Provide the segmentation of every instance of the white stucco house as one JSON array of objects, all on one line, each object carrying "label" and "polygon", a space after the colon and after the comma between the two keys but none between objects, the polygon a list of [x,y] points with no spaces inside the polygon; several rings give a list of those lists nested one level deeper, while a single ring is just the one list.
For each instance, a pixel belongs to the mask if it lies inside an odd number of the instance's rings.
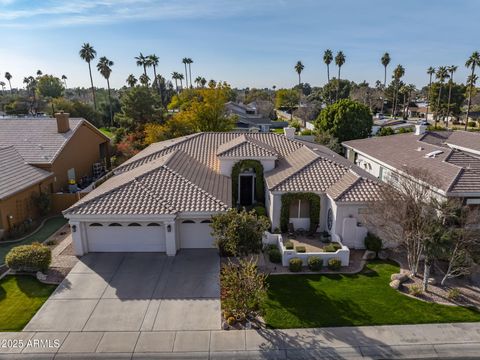
[{"label": "white stucco house", "polygon": [[[233,132],[201,133],[152,144],[116,169],[105,182],[64,212],[71,226],[76,255],[92,252],[164,252],[173,256],[182,248],[214,248],[210,225],[211,216],[235,206],[253,206],[258,203],[264,204],[273,229],[286,227],[291,222],[295,227],[313,231],[327,231],[338,236],[343,244],[351,248],[362,248],[367,229],[359,222],[359,216],[369,202],[378,198],[380,182],[374,177],[339,155],[320,145],[295,140],[292,132],[286,131],[286,135],[270,133],[237,133]],[[321,207],[311,212],[313,198]]]}]

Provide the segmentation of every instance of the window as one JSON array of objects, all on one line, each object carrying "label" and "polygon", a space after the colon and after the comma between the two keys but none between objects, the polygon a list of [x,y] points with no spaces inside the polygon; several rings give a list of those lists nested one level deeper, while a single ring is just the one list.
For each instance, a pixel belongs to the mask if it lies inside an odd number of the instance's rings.
[{"label": "window", "polygon": [[93,223],[88,226],[92,227],[96,227],[103,226],[102,224],[98,223]]},{"label": "window", "polygon": [[146,226],[160,226],[160,224],[156,223],[150,223]]},{"label": "window", "polygon": [[113,223],[109,224],[109,226],[123,226],[121,224],[117,223]]},{"label": "window", "polygon": [[131,223],[127,225],[131,227],[135,227],[142,226],[138,223]]},{"label": "window", "polygon": [[212,223],[212,221],[207,219],[208,220],[202,220],[201,223]]},{"label": "window", "polygon": [[186,224],[196,223],[192,220],[185,220],[181,223]]},{"label": "window", "polygon": [[310,209],[310,205],[308,200],[293,200],[290,206],[290,218],[309,218]]}]

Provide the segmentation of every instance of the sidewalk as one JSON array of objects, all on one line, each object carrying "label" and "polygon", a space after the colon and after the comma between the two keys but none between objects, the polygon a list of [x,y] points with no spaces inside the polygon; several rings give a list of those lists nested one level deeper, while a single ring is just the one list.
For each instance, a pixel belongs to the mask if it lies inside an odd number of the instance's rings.
[{"label": "sidewalk", "polygon": [[[478,323],[459,323],[457,324],[440,324],[303,329],[273,330],[217,331],[170,331],[148,332],[42,332],[0,333],[0,345],[13,343],[9,340],[37,341],[37,346],[22,349],[16,348],[0,348],[0,359],[144,359],[321,359],[338,359],[441,358],[480,358],[480,327]],[[38,344],[48,344],[49,339],[51,347],[41,348]],[[56,348],[53,343],[54,339],[59,342]]]}]

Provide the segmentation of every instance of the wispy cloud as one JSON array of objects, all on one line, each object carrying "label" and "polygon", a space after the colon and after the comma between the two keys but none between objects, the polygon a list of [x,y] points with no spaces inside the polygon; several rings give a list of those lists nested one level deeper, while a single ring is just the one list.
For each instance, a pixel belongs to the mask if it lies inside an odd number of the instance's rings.
[{"label": "wispy cloud", "polygon": [[[67,2],[56,0],[43,1],[39,4],[31,3],[25,4],[17,3],[13,0],[0,0],[0,27],[30,27],[34,26],[55,27],[84,24],[99,24],[147,19],[211,18],[227,17],[254,11],[258,12],[260,7],[258,2],[254,0],[235,1],[227,0],[171,0],[167,1],[143,0],[80,0]],[[270,0],[262,3],[263,5],[274,2],[278,3],[282,0]]]}]

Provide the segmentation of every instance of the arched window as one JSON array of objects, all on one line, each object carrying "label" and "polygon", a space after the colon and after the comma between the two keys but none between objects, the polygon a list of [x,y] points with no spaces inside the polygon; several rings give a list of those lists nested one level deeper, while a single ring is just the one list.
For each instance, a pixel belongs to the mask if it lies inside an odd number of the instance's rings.
[{"label": "arched window", "polygon": [[129,227],[133,227],[142,226],[138,223],[132,223],[128,224]]},{"label": "arched window", "polygon": [[181,222],[184,224],[188,224],[195,223],[195,221],[191,220],[185,220]]},{"label": "arched window", "polygon": [[92,227],[96,227],[103,226],[102,224],[98,223],[93,223],[88,226]]},{"label": "arched window", "polygon": [[156,223],[150,223],[146,226],[160,226],[160,224]]},{"label": "arched window", "polygon": [[123,226],[121,224],[117,223],[113,223],[109,224],[109,226]]},{"label": "arched window", "polygon": [[212,221],[208,219],[206,220],[202,220],[201,223],[212,223]]}]

